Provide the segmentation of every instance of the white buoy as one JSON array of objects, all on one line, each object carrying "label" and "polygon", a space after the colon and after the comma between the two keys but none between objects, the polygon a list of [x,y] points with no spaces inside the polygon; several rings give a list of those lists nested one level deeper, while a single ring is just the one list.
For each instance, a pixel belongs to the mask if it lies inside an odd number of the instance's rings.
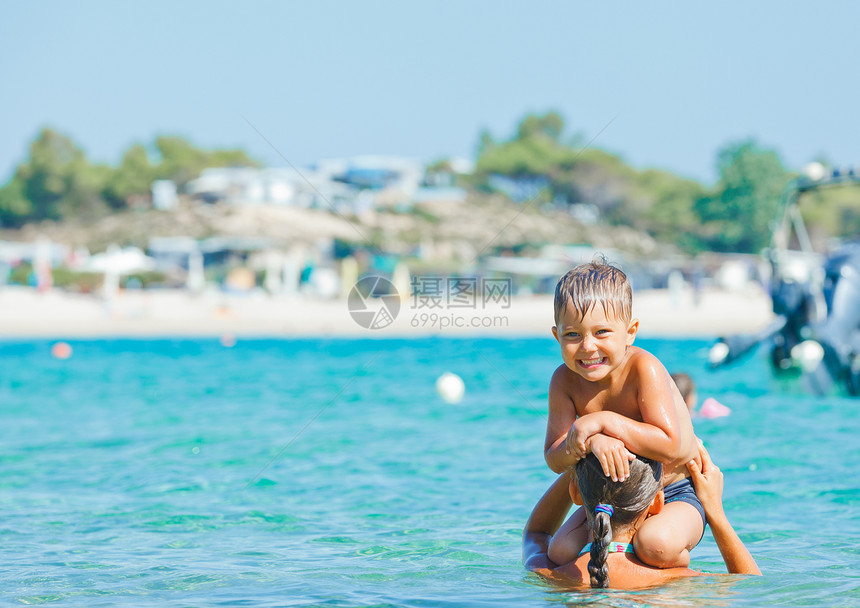
[{"label": "white buoy", "polygon": [[790,352],[790,356],[793,362],[801,367],[803,371],[809,373],[815,370],[823,359],[825,354],[824,350],[820,343],[810,339],[795,345]]},{"label": "white buoy", "polygon": [[465,391],[465,386],[463,381],[458,375],[448,372],[446,372],[439,377],[436,382],[436,388],[437,392],[446,403],[455,404],[461,401]]},{"label": "white buoy", "polygon": [[710,350],[708,358],[710,363],[715,366],[722,363],[730,353],[730,350],[727,344],[723,342],[716,342]]}]

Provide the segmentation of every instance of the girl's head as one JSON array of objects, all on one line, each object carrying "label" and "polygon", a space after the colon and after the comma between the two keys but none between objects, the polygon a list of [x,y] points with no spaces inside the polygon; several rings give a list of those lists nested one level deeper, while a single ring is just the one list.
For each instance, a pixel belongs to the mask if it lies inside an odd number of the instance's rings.
[{"label": "girl's head", "polygon": [[[630,474],[626,481],[616,483],[606,476],[596,455],[591,454],[579,461],[575,468],[575,476],[579,497],[586,511],[591,528],[593,539],[588,567],[592,587],[608,587],[608,568],[606,564],[609,545],[613,537],[613,526],[616,532],[628,527],[640,524],[661,488],[662,465],[658,462],[639,456],[630,463]],[[608,505],[611,509],[600,508],[595,512],[598,505]]]}]

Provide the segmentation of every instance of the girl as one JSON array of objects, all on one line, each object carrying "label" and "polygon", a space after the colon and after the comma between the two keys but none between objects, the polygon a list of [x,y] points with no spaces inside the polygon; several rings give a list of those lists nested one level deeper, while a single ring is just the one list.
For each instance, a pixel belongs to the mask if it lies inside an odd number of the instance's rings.
[{"label": "girl", "polygon": [[[654,568],[638,560],[630,544],[637,530],[648,517],[660,512],[663,507],[663,493],[660,486],[662,468],[659,463],[639,457],[630,463],[630,475],[624,482],[614,482],[603,473],[602,466],[592,453],[576,465],[572,484],[570,471],[561,475],[536,505],[526,525],[523,541],[524,564],[530,569],[554,580],[585,582],[590,581],[592,587],[609,587],[620,588],[644,587],[679,577],[696,576],[703,574],[686,568]],[[701,470],[694,460],[687,464],[697,494],[703,505],[715,539],[730,573],[761,575],[760,570],[727,519],[722,506],[723,475],[712,461],[704,447],[700,445]],[[557,566],[547,556],[547,548],[571,506],[572,500],[584,506],[593,540],[574,561]]]}]

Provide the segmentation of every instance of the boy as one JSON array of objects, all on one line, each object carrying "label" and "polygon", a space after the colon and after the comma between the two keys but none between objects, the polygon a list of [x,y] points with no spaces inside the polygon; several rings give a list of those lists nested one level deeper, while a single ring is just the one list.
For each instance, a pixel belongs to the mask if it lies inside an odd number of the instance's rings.
[{"label": "boy", "polygon": [[[632,290],[624,272],[602,260],[578,266],[566,274],[557,285],[554,304],[556,325],[551,331],[560,345],[564,363],[553,374],[549,390],[549,412],[544,456],[551,469],[559,473],[574,465],[590,451],[598,457],[606,474],[616,481],[627,479],[632,452],[662,462],[664,466],[663,489],[666,505],[658,514],[648,518],[637,532],[633,543],[636,554],[646,564],[658,567],[686,567],[690,562],[689,552],[702,539],[705,522],[704,509],[696,496],[685,464],[698,456],[697,442],[687,407],[665,368],[652,354],[632,345],[638,330],[638,320],[632,318]],[[588,539],[585,514],[580,507],[553,537],[548,554],[553,563],[561,564],[576,559]]]}]

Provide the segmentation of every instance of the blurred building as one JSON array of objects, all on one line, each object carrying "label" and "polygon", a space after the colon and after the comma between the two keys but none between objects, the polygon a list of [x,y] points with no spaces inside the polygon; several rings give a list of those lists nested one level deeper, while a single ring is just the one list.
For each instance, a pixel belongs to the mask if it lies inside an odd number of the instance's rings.
[{"label": "blurred building", "polygon": [[[340,213],[358,214],[374,208],[410,208],[415,202],[440,201],[462,202],[466,197],[465,190],[453,186],[453,178],[448,179],[437,170],[429,180],[424,166],[415,160],[399,157],[377,156],[360,156],[351,158],[323,160],[310,167],[297,170],[292,168],[212,168],[204,170],[199,177],[186,185],[186,193],[197,200],[208,203],[216,202],[287,205],[296,207],[334,210]],[[452,173],[465,168],[456,163],[451,163]],[[155,183],[153,193],[155,201]]]},{"label": "blurred building", "polygon": [[164,210],[174,208],[178,202],[177,189],[175,182],[168,180],[157,180],[152,183],[151,189],[153,206],[157,209]]}]

